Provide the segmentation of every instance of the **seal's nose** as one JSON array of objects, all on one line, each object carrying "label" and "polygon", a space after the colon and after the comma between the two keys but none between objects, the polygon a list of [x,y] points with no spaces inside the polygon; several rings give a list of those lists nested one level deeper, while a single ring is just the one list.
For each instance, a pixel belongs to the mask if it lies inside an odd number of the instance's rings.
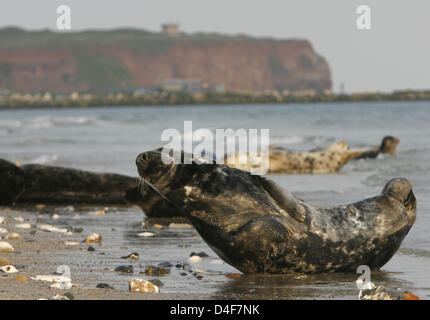
[{"label": "seal's nose", "polygon": [[146,166],[147,162],[149,158],[147,152],[146,152],[139,154],[136,158],[136,165],[138,169],[139,170],[144,169]]}]

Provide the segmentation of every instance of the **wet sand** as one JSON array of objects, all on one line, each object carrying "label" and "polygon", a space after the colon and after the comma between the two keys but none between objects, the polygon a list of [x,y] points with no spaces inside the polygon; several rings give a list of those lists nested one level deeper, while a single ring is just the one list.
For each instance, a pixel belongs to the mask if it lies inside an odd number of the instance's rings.
[{"label": "wet sand", "polygon": [[[5,221],[0,227],[20,234],[20,240],[5,239],[16,249],[13,253],[0,253],[0,257],[7,258],[10,263],[19,267],[19,273],[10,274],[0,273],[0,299],[50,299],[56,294],[72,293],[75,299],[158,299],[162,300],[199,299],[357,299],[358,291],[354,282],[357,278],[356,274],[286,275],[243,275],[217,257],[215,253],[205,244],[192,227],[169,228],[171,222],[186,223],[186,221],[158,220],[147,220],[139,208],[108,208],[103,216],[89,213],[105,208],[64,208],[60,207],[28,208],[2,207],[0,211],[0,217],[4,217]],[[50,283],[29,279],[34,276],[53,274],[60,265],[67,265],[71,271],[71,278],[76,287],[63,290],[49,288]],[[128,281],[135,277],[148,280],[155,279],[161,280],[164,285],[157,294],[133,294],[128,292]],[[385,285],[390,292],[394,293],[408,289],[408,283],[396,278],[395,274],[377,272],[372,274],[372,281]],[[172,265],[169,274],[157,277],[140,274],[148,265],[156,266],[168,262]],[[39,227],[45,223],[60,228],[82,228],[82,232],[74,232],[70,234],[42,231]],[[104,238],[100,244],[84,242],[86,236],[96,231]],[[196,263],[188,261],[190,253],[203,251],[209,255]],[[121,265],[133,265],[133,274],[114,272],[114,268]],[[15,221],[19,217],[23,218],[24,222],[32,225],[32,229],[20,229],[15,226],[23,222]],[[120,258],[136,251],[140,256],[139,260],[125,260]],[[95,288],[98,283],[108,283],[115,290]],[[142,237],[137,235],[145,231],[154,233],[154,237]],[[175,265],[188,263],[190,268],[185,268]],[[78,242],[73,246],[66,245],[66,241]],[[17,276],[27,278],[26,282],[18,281]],[[96,251],[87,251],[91,245]],[[52,218],[54,213],[58,214],[57,219]]]}]

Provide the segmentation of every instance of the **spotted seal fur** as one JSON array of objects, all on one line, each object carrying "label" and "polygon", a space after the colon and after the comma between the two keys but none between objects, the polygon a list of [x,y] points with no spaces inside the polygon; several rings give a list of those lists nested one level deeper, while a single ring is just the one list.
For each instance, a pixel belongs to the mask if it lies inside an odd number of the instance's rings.
[{"label": "spotted seal fur", "polygon": [[310,273],[333,272],[355,272],[357,267],[364,264],[373,269],[379,268],[389,261],[414,223],[416,216],[416,202],[411,182],[403,178],[394,178],[386,184],[381,194],[355,203],[333,207],[316,207],[308,204],[285,191],[274,182],[261,176],[252,175],[248,172],[218,164],[198,164],[197,160],[190,164],[166,164],[162,159],[163,155],[158,151],[148,151],[137,156],[136,163],[141,180],[142,189],[150,188],[173,206],[184,212],[206,243],[225,261],[244,273],[286,273],[297,272]]}]

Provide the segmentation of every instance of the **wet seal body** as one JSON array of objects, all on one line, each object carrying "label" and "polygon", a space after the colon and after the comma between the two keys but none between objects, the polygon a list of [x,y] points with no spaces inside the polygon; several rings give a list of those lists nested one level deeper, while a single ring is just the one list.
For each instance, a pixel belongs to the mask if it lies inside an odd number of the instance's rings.
[{"label": "wet seal body", "polygon": [[194,163],[189,165],[173,164],[165,164],[161,159],[162,155],[157,150],[140,154],[135,161],[143,184],[153,189],[174,206],[185,213],[200,235],[221,258],[244,273],[284,273],[297,272],[312,273],[341,271],[346,272],[354,272],[358,266],[364,264],[373,269],[381,267],[391,258],[414,223],[416,215],[416,202],[412,189],[412,185],[407,179],[397,178],[389,181],[380,195],[356,203],[330,208],[313,207],[283,190],[271,180],[223,165],[201,165]]},{"label": "wet seal body", "polygon": [[[269,146],[269,169],[268,173],[275,174],[279,173],[302,174],[325,174],[338,172],[346,163],[362,154],[366,150],[355,150],[348,147],[343,140],[333,144],[327,148],[322,150],[312,150],[308,152],[297,152],[288,150],[280,147],[274,146]],[[224,163],[234,168],[250,171],[253,166],[257,167],[261,164],[252,164],[251,157],[247,164],[240,164],[239,157],[243,156],[247,157],[247,155],[241,155],[235,154],[235,163],[231,164],[226,163],[227,157],[225,157]]]},{"label": "wet seal body", "polygon": [[0,159],[0,202],[6,204],[14,202],[19,203],[45,203],[72,204],[76,203],[85,204],[125,204],[134,203],[139,205],[141,201],[137,186],[137,178],[130,177],[123,175],[107,173],[97,173],[81,170],[59,167],[42,165],[30,164],[19,167],[7,161]]},{"label": "wet seal body", "polygon": [[382,141],[380,146],[374,149],[370,150],[369,150],[354,158],[354,159],[358,160],[359,159],[372,159],[376,158],[380,154],[389,154],[393,156],[397,155],[396,154],[397,145],[398,145],[400,141],[398,138],[391,136],[385,136]]}]

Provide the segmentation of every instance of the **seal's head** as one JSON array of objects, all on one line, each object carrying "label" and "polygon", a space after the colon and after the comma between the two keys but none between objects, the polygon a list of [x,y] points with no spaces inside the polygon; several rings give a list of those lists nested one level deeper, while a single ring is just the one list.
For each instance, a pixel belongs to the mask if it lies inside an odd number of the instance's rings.
[{"label": "seal's head", "polygon": [[387,153],[391,155],[395,155],[397,146],[400,141],[398,138],[391,136],[385,136],[383,139],[379,149],[379,151],[383,153]]},{"label": "seal's head", "polygon": [[415,222],[416,216],[417,203],[412,189],[413,185],[410,181],[404,178],[394,178],[387,182],[382,192],[382,195],[397,201],[404,206],[408,220],[408,224],[411,225]]}]

